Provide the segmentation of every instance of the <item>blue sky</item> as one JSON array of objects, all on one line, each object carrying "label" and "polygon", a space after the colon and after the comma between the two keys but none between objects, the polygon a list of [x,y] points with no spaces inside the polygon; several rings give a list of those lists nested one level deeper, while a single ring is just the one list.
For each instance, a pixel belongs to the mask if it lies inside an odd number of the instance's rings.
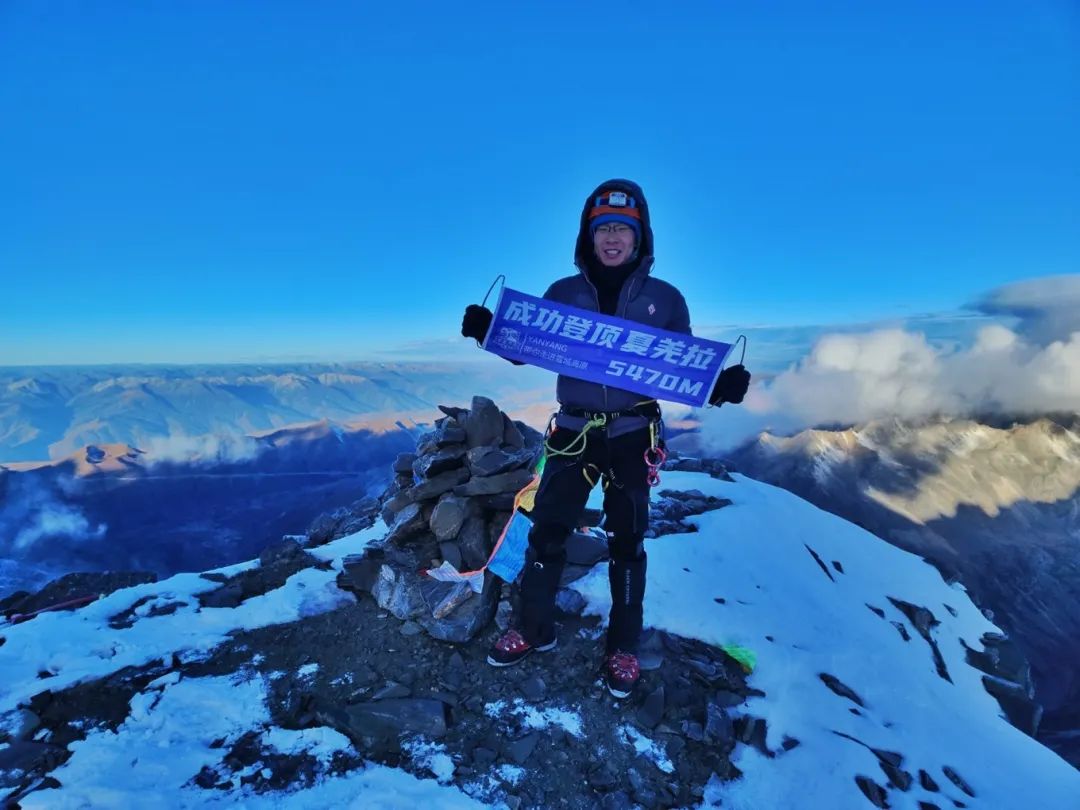
[{"label": "blue sky", "polygon": [[572,242],[583,197],[601,179],[622,175],[641,182],[653,208],[658,274],[684,289],[696,327],[826,324],[879,321],[954,310],[999,284],[1080,269],[1080,12],[1072,2],[844,3],[627,2],[605,7],[577,2],[470,3],[52,2],[9,0],[0,14],[0,363],[202,362],[294,358],[354,359],[462,344],[459,312],[503,272],[512,286],[537,294],[571,269]]}]

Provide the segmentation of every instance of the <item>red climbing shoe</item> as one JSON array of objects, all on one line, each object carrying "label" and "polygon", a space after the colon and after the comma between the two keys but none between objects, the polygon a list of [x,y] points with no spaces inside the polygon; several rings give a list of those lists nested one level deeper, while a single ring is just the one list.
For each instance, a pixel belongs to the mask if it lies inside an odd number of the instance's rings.
[{"label": "red climbing shoe", "polygon": [[517,630],[510,629],[499,638],[489,652],[487,659],[488,663],[497,667],[503,667],[513,665],[518,663],[534,650],[542,652],[553,650],[557,645],[557,641],[554,637],[549,643],[535,646],[529,644]]},{"label": "red climbing shoe", "polygon": [[631,694],[640,677],[640,669],[637,657],[629,653],[618,651],[606,657],[605,666],[605,682],[610,693],[617,698],[626,698]]}]

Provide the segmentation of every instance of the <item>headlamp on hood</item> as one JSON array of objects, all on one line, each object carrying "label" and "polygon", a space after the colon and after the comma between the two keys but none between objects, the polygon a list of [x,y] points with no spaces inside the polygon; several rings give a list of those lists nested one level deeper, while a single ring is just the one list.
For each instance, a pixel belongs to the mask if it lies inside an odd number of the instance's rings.
[{"label": "headlamp on hood", "polygon": [[640,242],[641,236],[640,212],[635,199],[624,191],[606,191],[594,198],[594,203],[589,213],[589,221],[590,235],[595,236],[596,229],[599,225],[611,222],[620,222],[628,225],[634,230],[636,243]]}]

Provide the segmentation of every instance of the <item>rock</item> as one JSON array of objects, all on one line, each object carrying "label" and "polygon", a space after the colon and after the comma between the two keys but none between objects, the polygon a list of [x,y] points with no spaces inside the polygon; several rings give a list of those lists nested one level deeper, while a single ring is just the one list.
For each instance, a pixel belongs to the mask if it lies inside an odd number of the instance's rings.
[{"label": "rock", "polygon": [[890,806],[887,800],[887,791],[868,777],[861,775],[856,775],[855,780],[857,785],[870,802],[875,806],[884,810]]},{"label": "rock", "polygon": [[421,735],[435,739],[445,736],[447,729],[445,704],[438,700],[411,698],[391,698],[374,702],[362,703],[340,709],[316,710],[316,719],[346,735],[359,748],[363,748],[365,738],[396,737],[401,734]]},{"label": "rock", "polygon": [[913,778],[910,773],[901,769],[898,765],[879,757],[879,763],[890,784],[905,792],[909,790],[913,782]]},{"label": "rock", "polygon": [[696,472],[704,472],[716,479],[727,481],[733,481],[722,462],[712,459],[703,459],[688,457],[682,457],[671,455],[663,466],[662,470],[672,470]]},{"label": "rock", "polygon": [[419,585],[421,594],[432,616],[437,619],[442,619],[468,600],[474,592],[466,582],[445,582],[426,578],[422,578]]},{"label": "rock", "polygon": [[580,525],[586,527],[598,527],[602,520],[604,513],[602,509],[586,508],[583,512],[580,521]]},{"label": "rock", "polygon": [[508,446],[512,449],[521,449],[525,447],[525,437],[510,418],[505,414],[503,414],[503,430],[502,443]]},{"label": "rock", "polygon": [[429,479],[418,484],[409,491],[413,501],[421,501],[430,500],[452,490],[459,485],[468,480],[469,474],[467,469],[463,467],[441,473]]},{"label": "rock", "polygon": [[567,588],[561,588],[556,595],[556,605],[557,609],[569,615],[579,616],[584,610],[587,603],[585,598],[582,594],[575,590]]},{"label": "rock", "polygon": [[503,414],[491,399],[481,396],[473,396],[471,406],[468,415],[465,420],[466,444],[470,448],[485,446],[498,446],[501,442],[504,433]]},{"label": "rock", "polygon": [[820,673],[819,677],[828,688],[839,696],[847,698],[861,707],[865,708],[865,704],[857,693],[834,676],[827,673]]},{"label": "rock", "polygon": [[572,532],[569,536],[566,544],[567,562],[572,565],[579,565],[591,567],[600,561],[608,559],[608,548],[606,539],[590,534],[579,532]]},{"label": "rock", "polygon": [[41,725],[41,720],[37,714],[27,708],[19,708],[0,714],[0,743],[5,742],[9,739],[14,740],[28,740]]},{"label": "rock", "polygon": [[338,578],[338,587],[361,593],[371,593],[384,560],[384,556],[379,549],[373,549],[365,554],[359,555],[348,555],[342,559],[342,573]]},{"label": "rock", "polygon": [[943,766],[942,771],[945,776],[959,789],[969,796],[974,798],[976,795],[973,789],[959,774],[956,770],[949,766]]},{"label": "rock", "polygon": [[417,574],[413,571],[397,570],[390,564],[384,563],[380,568],[372,594],[379,606],[402,621],[419,617],[426,612],[427,606],[420,592]]},{"label": "rock", "polygon": [[386,537],[386,544],[401,545],[422,532],[428,527],[424,519],[422,505],[418,503],[411,503],[403,509],[398,514]]},{"label": "rock", "polygon": [[493,765],[497,756],[495,751],[481,746],[477,747],[472,750],[472,760],[473,764],[480,768],[486,769]]},{"label": "rock", "polygon": [[530,467],[533,460],[534,454],[532,450],[524,450],[513,452],[508,452],[500,449],[485,447],[477,447],[468,451],[467,464],[473,476],[478,477],[487,477],[516,469]]},{"label": "rock", "polygon": [[300,543],[293,539],[288,539],[281,542],[269,545],[259,554],[259,562],[261,567],[270,567],[279,562],[289,562],[307,556]]},{"label": "rock", "polygon": [[964,644],[967,663],[987,674],[982,679],[984,687],[998,702],[1009,722],[1029,736],[1036,736],[1042,717],[1042,706],[1035,701],[1035,693],[1029,664],[1015,644],[1005,636],[994,633],[985,633],[981,640],[985,648],[985,652],[977,651]]},{"label": "rock", "polygon": [[512,621],[512,607],[510,601],[504,600],[498,603],[495,619],[496,625],[501,632],[508,630]]},{"label": "rock", "polygon": [[523,695],[528,699],[535,702],[541,700],[545,697],[547,690],[547,686],[544,680],[540,676],[536,675],[527,679],[521,683],[520,688]]},{"label": "rock", "polygon": [[[433,638],[444,641],[462,643],[470,640],[488,625],[494,616],[500,592],[498,581],[493,575],[485,574],[484,590],[479,594],[472,593],[466,584],[465,588],[469,591],[464,602],[442,617],[436,617],[429,614],[423,615],[417,620]],[[464,583],[452,583],[456,585],[464,585]]]},{"label": "rock", "polygon": [[581,565],[568,563],[564,566],[559,583],[560,587],[564,588],[574,582],[584,577],[591,572],[593,566]]},{"label": "rock", "polygon": [[704,731],[701,724],[692,721],[684,720],[681,725],[681,732],[686,738],[696,742],[702,742],[704,738]]},{"label": "rock", "polygon": [[400,474],[412,474],[412,466],[417,457],[415,453],[402,453],[397,456],[392,466],[393,472]]},{"label": "rock", "polygon": [[385,500],[381,514],[381,516],[387,525],[391,525],[395,519],[395,515],[414,501],[412,493],[412,487],[403,489]]},{"label": "rock", "polygon": [[240,605],[244,600],[244,591],[240,582],[234,581],[208,592],[196,595],[200,605],[204,608],[234,608]]},{"label": "rock", "polygon": [[533,475],[530,470],[514,470],[489,477],[473,477],[466,483],[453,488],[455,494],[466,497],[471,497],[481,495],[492,495],[500,493],[516,493],[532,480]]},{"label": "rock", "polygon": [[473,502],[485,509],[495,512],[508,512],[514,510],[515,493],[500,493],[493,495],[479,496],[473,499]]},{"label": "rock", "polygon": [[466,448],[461,445],[444,447],[432,453],[420,456],[414,461],[412,469],[414,474],[421,479],[430,479],[438,475],[464,466]]},{"label": "rock", "polygon": [[518,765],[524,765],[532,754],[540,738],[539,732],[532,732],[516,740],[510,742],[504,746],[503,752],[506,757]]},{"label": "rock", "polygon": [[919,769],[919,781],[922,788],[930,792],[939,792],[940,788],[933,778],[924,770]]},{"label": "rock", "polygon": [[412,693],[410,688],[402,684],[391,681],[372,695],[371,700],[376,701],[388,699],[397,699],[410,697]]},{"label": "rock", "polygon": [[734,733],[733,722],[724,708],[710,701],[706,706],[706,719],[704,727],[704,737],[706,741],[726,749],[734,745]]},{"label": "rock", "polygon": [[467,517],[457,535],[457,542],[465,570],[478,570],[486,564],[492,547],[488,542],[488,536],[483,519],[478,517]]},{"label": "rock", "polygon": [[439,548],[440,554],[443,560],[450,563],[456,570],[461,571],[465,570],[463,567],[463,562],[461,550],[456,543],[447,541],[439,544]]},{"label": "rock", "polygon": [[70,755],[64,749],[54,745],[28,740],[16,740],[0,748],[0,789],[14,788],[18,787],[26,775],[50,771]]},{"label": "rock", "polygon": [[461,529],[466,518],[467,508],[465,500],[454,495],[444,495],[439,501],[435,507],[430,520],[430,529],[437,539],[441,541],[448,541],[456,537]]},{"label": "rock", "polygon": [[399,632],[404,636],[409,637],[417,635],[423,631],[422,627],[416,623],[410,620],[411,621],[406,621],[402,624]]},{"label": "rock", "polygon": [[439,676],[442,683],[449,688],[456,690],[460,688],[465,678],[466,670],[466,665],[464,659],[459,652],[455,650],[450,656],[445,667],[440,671]]},{"label": "rock", "polygon": [[[635,806],[629,795],[624,791],[616,791],[616,792],[605,794],[600,804],[602,810],[630,810]],[[590,784],[595,787],[599,787],[590,779]]]},{"label": "rock", "polygon": [[457,424],[463,424],[463,420],[466,419],[469,413],[468,409],[455,406],[446,406],[441,404],[436,407]]},{"label": "rock", "polygon": [[654,671],[658,670],[662,667],[664,660],[664,656],[660,653],[653,651],[643,651],[638,655],[639,667],[642,671]]},{"label": "rock", "polygon": [[306,533],[306,539],[302,545],[307,548],[323,545],[344,536],[358,532],[373,525],[380,509],[379,501],[373,498],[363,498],[346,507],[336,509],[329,513],[323,513],[314,520]]},{"label": "rock", "polygon": [[[98,597],[104,596],[120,589],[157,581],[157,575],[152,573],[126,571],[128,572],[104,572],[70,573],[51,581],[36,593],[22,595],[16,594],[11,598],[4,600],[3,615],[27,614],[73,600]],[[87,602],[83,602],[66,609],[74,610]]]},{"label": "rock", "polygon": [[608,764],[603,764],[590,771],[587,775],[588,784],[595,790],[604,791],[609,790],[619,783],[619,779]]},{"label": "rock", "polygon": [[651,729],[656,727],[663,718],[665,706],[665,693],[663,684],[647,695],[637,715],[638,721],[645,727]]},{"label": "rock", "polygon": [[719,689],[714,692],[712,698],[712,702],[724,708],[731,708],[740,705],[745,702],[746,697],[738,693],[723,689]]}]

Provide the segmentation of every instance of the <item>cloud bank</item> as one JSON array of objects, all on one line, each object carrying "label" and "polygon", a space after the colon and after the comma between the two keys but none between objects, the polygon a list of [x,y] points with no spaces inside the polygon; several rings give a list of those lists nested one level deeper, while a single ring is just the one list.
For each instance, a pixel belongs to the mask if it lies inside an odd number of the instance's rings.
[{"label": "cloud bank", "polygon": [[1011,324],[993,323],[980,329],[969,347],[945,349],[932,345],[922,333],[894,328],[855,334],[824,334],[803,359],[765,384],[756,385],[747,396],[742,414],[731,414],[737,408],[705,411],[702,434],[707,446],[714,451],[730,448],[763,430],[787,433],[819,425],[853,425],[880,418],[915,420],[934,416],[1027,415],[1080,411],[1080,275],[1035,279],[988,292],[974,307],[988,315],[1013,319]]}]

